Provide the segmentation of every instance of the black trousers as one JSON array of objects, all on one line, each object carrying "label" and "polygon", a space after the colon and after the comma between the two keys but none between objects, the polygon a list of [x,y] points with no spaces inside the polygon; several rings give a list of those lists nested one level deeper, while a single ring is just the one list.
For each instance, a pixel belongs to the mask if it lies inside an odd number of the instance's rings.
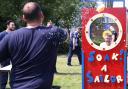
[{"label": "black trousers", "polygon": [[[10,80],[10,75],[9,77],[10,73],[11,72],[1,72],[0,75],[0,89],[6,89],[7,81],[8,83],[8,77]],[[10,64],[10,60],[7,60],[1,63],[2,68],[3,67],[4,67]],[[11,87],[11,82],[10,85]]]},{"label": "black trousers", "polygon": [[76,54],[78,58],[79,62],[80,65],[82,63],[81,54],[81,49],[78,45],[77,48],[76,46],[74,51],[72,47],[69,47],[68,58],[68,64],[71,64],[71,59],[74,53],[75,54]]}]

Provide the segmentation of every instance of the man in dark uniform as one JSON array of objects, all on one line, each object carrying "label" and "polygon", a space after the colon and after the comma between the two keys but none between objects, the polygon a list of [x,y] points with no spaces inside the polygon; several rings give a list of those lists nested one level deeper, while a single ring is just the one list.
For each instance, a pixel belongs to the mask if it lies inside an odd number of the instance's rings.
[{"label": "man in dark uniform", "polygon": [[[7,24],[7,29],[4,31],[0,33],[0,41],[9,33],[15,30],[15,25],[14,21],[10,20],[8,20],[6,24]],[[6,89],[6,85],[8,80],[8,74],[9,76],[8,72],[1,72],[0,75],[0,86],[1,88],[0,89]],[[0,63],[2,68],[3,67],[10,65],[10,60],[8,59]]]},{"label": "man in dark uniform", "polygon": [[12,84],[11,89],[51,89],[53,79],[54,71],[55,64],[57,55],[57,49],[59,42],[66,40],[67,36],[67,32],[60,29],[56,27],[46,27],[42,26],[42,22],[44,18],[43,12],[42,12],[40,7],[37,3],[33,2],[29,2],[25,4],[22,11],[23,11],[23,18],[24,20],[27,24],[27,26],[19,29],[10,34],[9,34],[1,41],[0,42],[0,61],[4,61],[4,59],[9,58],[11,58],[12,65],[11,76],[11,80]]},{"label": "man in dark uniform", "polygon": [[80,36],[79,38],[80,35],[79,34],[81,30],[81,28],[77,28],[76,30],[70,33],[70,42],[68,56],[68,60],[67,65],[70,66],[71,66],[71,59],[74,53],[77,54],[79,62],[80,66],[82,62],[81,59],[81,52],[80,39],[79,40]]}]

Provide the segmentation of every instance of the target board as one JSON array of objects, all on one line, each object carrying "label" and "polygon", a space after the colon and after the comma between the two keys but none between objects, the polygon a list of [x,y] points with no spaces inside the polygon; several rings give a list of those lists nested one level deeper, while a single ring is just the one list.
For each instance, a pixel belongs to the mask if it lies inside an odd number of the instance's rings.
[{"label": "target board", "polygon": [[82,11],[82,59],[83,63],[82,68],[82,83],[82,89],[126,89],[126,44],[126,9],[124,8],[105,8],[104,11],[100,12],[97,12],[96,9],[92,8],[83,8]]}]

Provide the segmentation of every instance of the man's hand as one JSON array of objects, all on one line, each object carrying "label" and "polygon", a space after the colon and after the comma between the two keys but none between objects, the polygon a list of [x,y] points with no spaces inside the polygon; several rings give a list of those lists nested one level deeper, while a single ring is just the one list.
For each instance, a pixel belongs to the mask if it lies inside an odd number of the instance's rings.
[{"label": "man's hand", "polygon": [[53,24],[51,20],[48,22],[47,23],[47,27],[51,27]]},{"label": "man's hand", "polygon": [[75,50],[75,46],[73,46],[73,50]]},{"label": "man's hand", "polygon": [[75,50],[75,41],[76,41],[74,37],[73,39],[73,50]]}]

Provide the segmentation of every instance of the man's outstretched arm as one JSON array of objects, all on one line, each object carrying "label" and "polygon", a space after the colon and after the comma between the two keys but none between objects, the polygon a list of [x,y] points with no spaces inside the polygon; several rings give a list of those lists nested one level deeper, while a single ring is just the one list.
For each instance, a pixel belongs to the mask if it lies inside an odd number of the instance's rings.
[{"label": "man's outstretched arm", "polygon": [[52,37],[51,35],[52,39],[52,41],[55,42],[59,42],[60,43],[65,41],[68,37],[68,32],[65,30],[59,29],[61,28],[53,27],[51,30]]}]

